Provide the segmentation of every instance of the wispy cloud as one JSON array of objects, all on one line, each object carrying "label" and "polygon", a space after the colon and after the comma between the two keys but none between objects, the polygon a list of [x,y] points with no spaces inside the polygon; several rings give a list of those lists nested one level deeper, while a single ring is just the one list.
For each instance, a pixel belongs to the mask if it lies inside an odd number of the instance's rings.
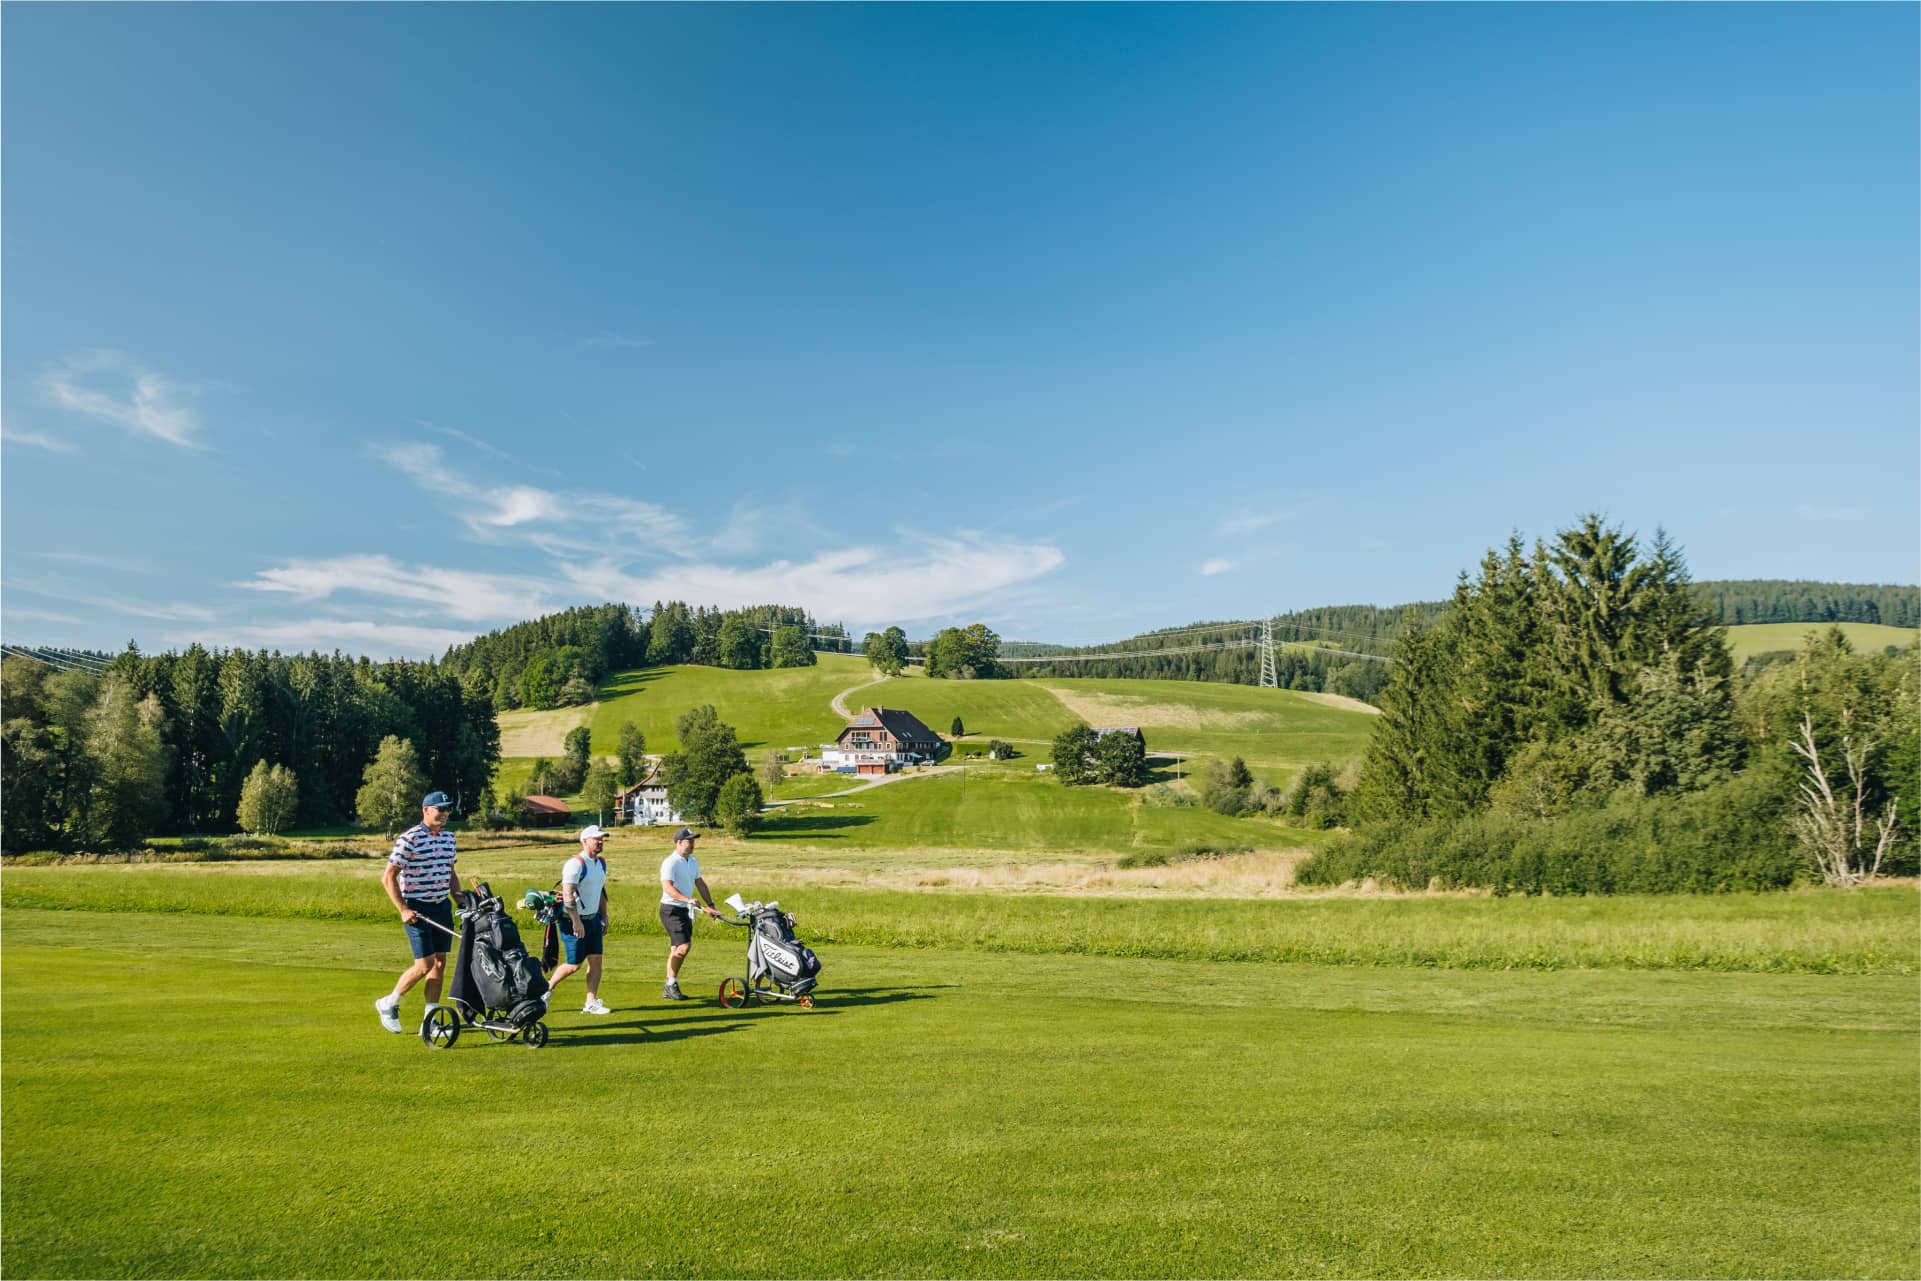
[{"label": "wispy cloud", "polygon": [[1304,513],[1299,509],[1288,509],[1246,513],[1223,519],[1217,527],[1219,533],[1229,536],[1240,536],[1254,533],[1279,523],[1299,518]]},{"label": "wispy cloud", "polygon": [[1803,503],[1793,509],[1794,518],[1801,521],[1831,523],[1856,523],[1868,520],[1871,514],[1867,509],[1847,506],[1827,507]]},{"label": "wispy cloud", "polygon": [[1231,571],[1239,567],[1240,562],[1222,558],[1214,558],[1206,561],[1199,567],[1199,573],[1203,576],[1214,576]]},{"label": "wispy cloud", "polygon": [[8,607],[4,611],[4,617],[8,620],[15,620],[19,619],[77,625],[84,621],[71,615],[50,611]]},{"label": "wispy cloud", "polygon": [[638,349],[653,346],[655,340],[647,337],[633,337],[610,331],[602,331],[581,341],[583,346],[596,349]]},{"label": "wispy cloud", "polygon": [[139,364],[121,352],[102,350],[69,359],[44,374],[43,387],[52,404],[60,408],[104,421],[181,447],[201,449],[206,447],[196,439],[202,427],[196,413],[183,402],[196,394],[197,388],[172,382],[163,375]]},{"label": "wispy cloud", "polygon": [[8,443],[30,446],[57,453],[75,453],[77,448],[71,442],[40,433],[21,431],[0,423],[0,439]]},{"label": "wispy cloud", "polygon": [[409,603],[465,623],[498,623],[531,619],[559,607],[548,580],[405,564],[384,555],[352,555],[332,558],[300,559],[264,571],[236,585],[249,590],[289,595],[303,601],[320,601],[343,595],[362,595]]},{"label": "wispy cloud", "polygon": [[162,621],[211,621],[217,616],[211,608],[187,602],[154,602],[132,598],[111,592],[87,594],[62,586],[50,586],[38,582],[9,579],[4,584],[7,591],[20,591],[54,600],[94,607],[116,613]]},{"label": "wispy cloud", "polygon": [[643,601],[678,599],[730,607],[778,601],[804,602],[817,616],[848,620],[856,624],[916,621],[947,616],[979,603],[994,592],[1043,576],[1064,564],[1064,555],[1053,546],[961,539],[931,539],[897,552],[868,547],[831,551],[804,561],[779,560],[762,566],[738,567],[710,564],[686,564],[636,576],[611,560],[561,566],[561,571],[585,599]]},{"label": "wispy cloud", "polygon": [[[686,530],[683,521],[665,508],[641,500],[595,493],[563,494],[531,485],[481,486],[449,466],[439,445],[409,441],[371,446],[373,456],[402,472],[424,490],[452,501],[456,514],[473,534],[487,541],[498,541],[510,531],[521,531],[528,541],[539,541],[535,526],[588,526],[596,530],[598,538],[640,539],[659,551],[677,547]],[[606,550],[605,540],[595,549]]]},{"label": "wispy cloud", "polygon": [[512,457],[504,450],[488,442],[454,428],[438,426],[431,424],[424,424],[439,433],[461,442],[479,451],[489,457],[499,460],[507,460]]},{"label": "wispy cloud", "polygon": [[43,558],[62,562],[78,564],[124,572],[141,573],[146,571],[146,567],[139,563],[130,560],[87,553],[62,551],[39,553]]}]

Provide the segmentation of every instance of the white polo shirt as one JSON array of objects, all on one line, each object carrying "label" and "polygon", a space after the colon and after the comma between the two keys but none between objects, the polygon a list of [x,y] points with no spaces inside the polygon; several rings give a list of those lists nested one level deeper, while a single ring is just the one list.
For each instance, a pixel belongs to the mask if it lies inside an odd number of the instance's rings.
[{"label": "white polo shirt", "polygon": [[[690,855],[683,857],[676,851],[663,860],[660,869],[660,879],[663,885],[669,882],[689,899],[695,899],[695,880],[701,876],[697,859]],[[662,904],[686,908],[688,904],[667,894],[663,887]]]},{"label": "white polo shirt", "polygon": [[602,892],[607,879],[604,861],[583,855],[577,855],[569,858],[563,868],[562,882],[574,886],[579,911],[583,917],[596,916],[599,911]]}]

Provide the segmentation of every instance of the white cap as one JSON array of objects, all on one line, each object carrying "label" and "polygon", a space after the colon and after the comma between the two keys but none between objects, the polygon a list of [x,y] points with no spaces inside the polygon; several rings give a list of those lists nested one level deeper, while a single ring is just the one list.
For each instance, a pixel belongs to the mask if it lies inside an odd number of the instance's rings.
[{"label": "white cap", "polygon": [[579,837],[583,842],[590,839],[605,837],[609,834],[597,825],[589,825],[580,831]]}]

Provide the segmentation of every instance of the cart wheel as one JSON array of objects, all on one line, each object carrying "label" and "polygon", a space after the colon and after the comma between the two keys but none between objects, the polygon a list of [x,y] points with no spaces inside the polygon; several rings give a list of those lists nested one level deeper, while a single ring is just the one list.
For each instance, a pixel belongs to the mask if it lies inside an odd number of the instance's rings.
[{"label": "cart wheel", "polygon": [[424,1042],[432,1048],[451,1048],[458,1039],[460,1028],[458,1016],[453,1009],[443,1006],[431,1011],[423,1021],[421,1035]]},{"label": "cart wheel", "polygon": [[722,982],[719,991],[719,1001],[723,1008],[738,1009],[745,1005],[747,998],[747,988],[740,978],[729,977]]},{"label": "cart wheel", "polygon": [[797,998],[796,1002],[799,1007],[805,1009],[810,1009],[814,1008],[814,998],[810,995],[802,995]]},{"label": "cart wheel", "polygon": [[538,1049],[546,1044],[548,1037],[548,1030],[544,1022],[537,1021],[523,1028],[521,1034],[524,1044],[529,1048]]},{"label": "cart wheel", "polygon": [[757,1005],[764,1005],[774,998],[772,981],[764,975],[753,981],[751,996]]}]

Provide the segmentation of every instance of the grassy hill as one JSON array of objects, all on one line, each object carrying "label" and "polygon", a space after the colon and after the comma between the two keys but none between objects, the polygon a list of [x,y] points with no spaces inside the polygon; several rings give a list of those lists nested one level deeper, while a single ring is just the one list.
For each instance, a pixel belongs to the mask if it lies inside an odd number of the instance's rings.
[{"label": "grassy hill", "polygon": [[[776,812],[755,842],[786,842],[832,850],[944,848],[1034,852],[1164,850],[1192,843],[1274,849],[1300,847],[1314,837],[1261,819],[1229,819],[1199,809],[1155,807],[1139,793],[1105,788],[1067,788],[1032,766],[1047,759],[1051,738],[1075,722],[1140,725],[1153,752],[1176,752],[1190,759],[1160,776],[1191,773],[1200,756],[1242,756],[1261,779],[1279,787],[1310,761],[1352,759],[1363,751],[1374,717],[1373,711],[1321,695],[1230,685],[1154,680],[946,681],[912,672],[878,681],[864,658],[824,654],[818,667],[755,672],[680,665],[618,673],[604,684],[592,709],[502,714],[503,740],[520,750],[503,761],[499,786],[523,784],[535,755],[558,757],[565,732],[582,722],[592,725],[594,752],[611,755],[621,726],[632,720],[646,735],[651,752],[675,750],[674,721],[689,708],[711,702],[755,759],[764,751],[831,742],[844,723],[830,705],[844,691],[849,709],[876,704],[907,709],[944,735],[958,715],[971,745],[1002,737],[1020,745],[1021,759],[995,764],[973,760],[965,776],[908,777],[858,794]],[[855,785],[855,780],[803,779],[783,784],[773,799],[807,799]]]},{"label": "grassy hill", "polygon": [[1824,631],[1829,627],[1839,627],[1857,651],[1877,652],[1887,645],[1904,646],[1916,643],[1921,634],[1915,630],[1873,623],[1797,623],[1743,624],[1728,628],[1730,647],[1737,664],[1758,653],[1798,649],[1810,632]]}]

